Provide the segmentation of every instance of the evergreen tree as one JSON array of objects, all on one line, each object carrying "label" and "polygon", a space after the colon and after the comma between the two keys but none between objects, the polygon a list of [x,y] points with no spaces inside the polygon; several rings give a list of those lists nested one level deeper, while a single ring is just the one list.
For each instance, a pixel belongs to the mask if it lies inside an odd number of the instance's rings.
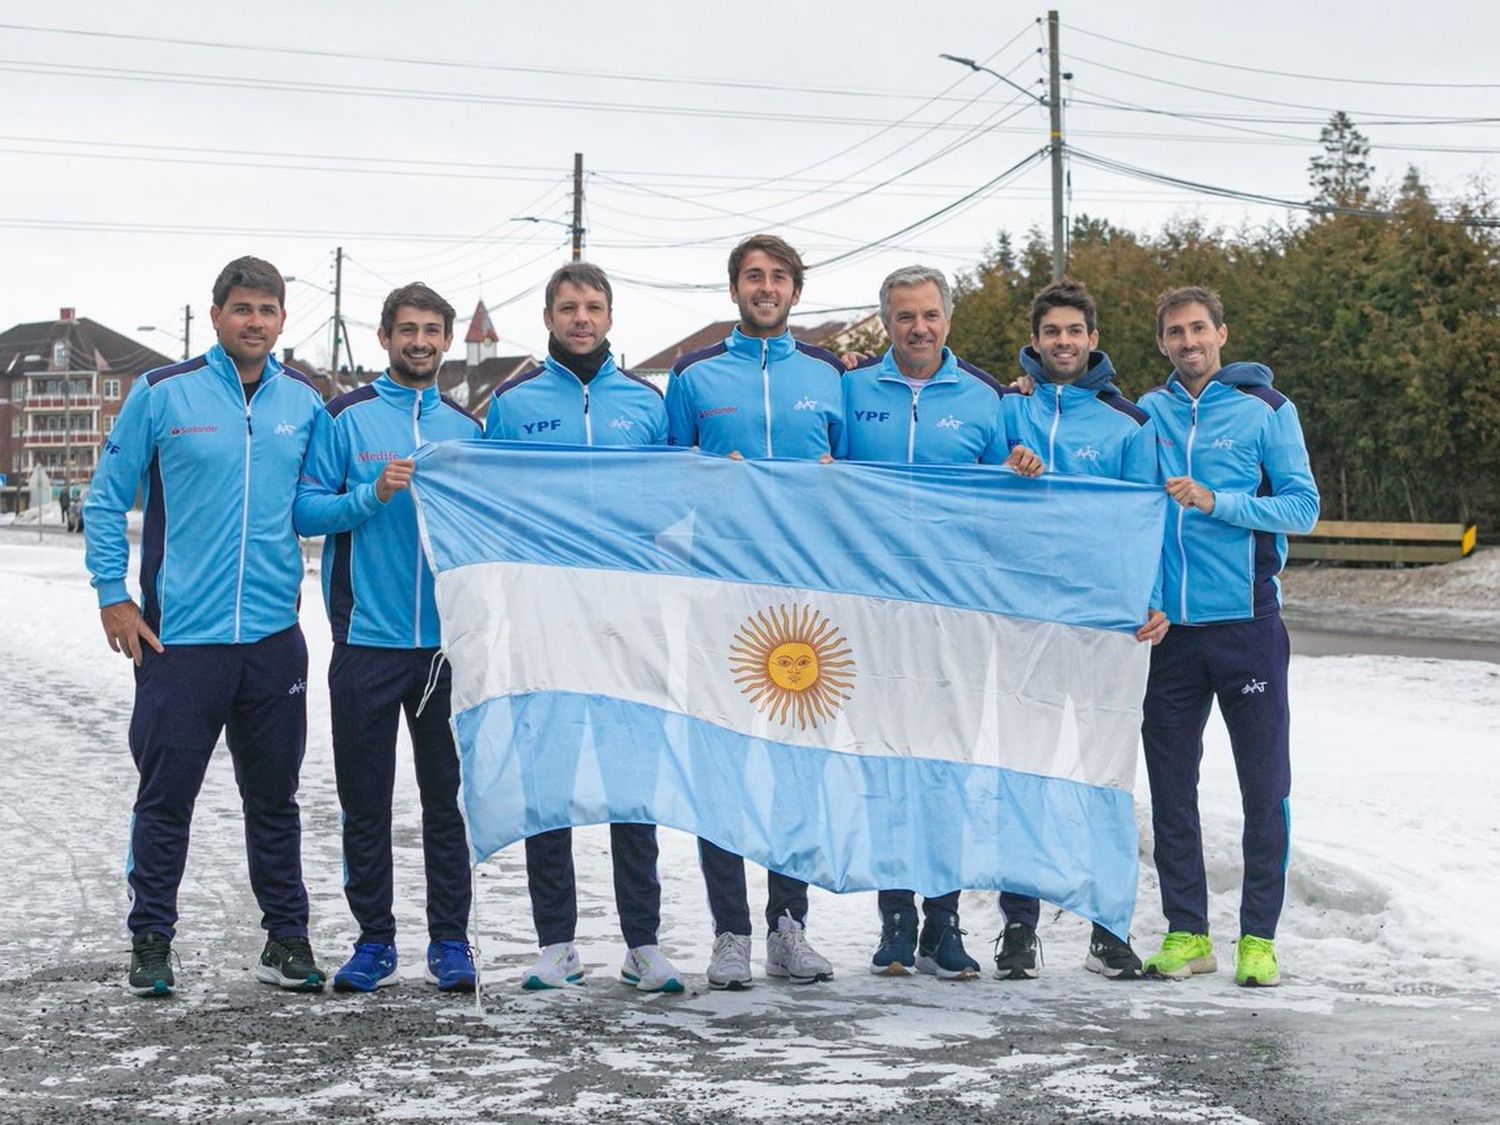
[{"label": "evergreen tree", "polygon": [[1364,205],[1368,197],[1373,166],[1369,161],[1370,147],[1367,140],[1343,110],[1334,113],[1320,133],[1320,145],[1323,151],[1309,160],[1309,179],[1315,193],[1315,201],[1339,207],[1355,207]]}]

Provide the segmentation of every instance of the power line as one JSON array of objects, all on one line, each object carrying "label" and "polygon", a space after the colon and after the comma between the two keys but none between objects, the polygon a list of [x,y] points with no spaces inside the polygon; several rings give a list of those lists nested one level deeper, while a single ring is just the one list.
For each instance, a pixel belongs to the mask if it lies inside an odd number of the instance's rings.
[{"label": "power line", "polygon": [[[580,79],[680,86],[697,86],[747,91],[825,95],[890,100],[922,99],[927,102],[946,99],[914,92],[885,89],[859,89],[846,86],[787,85],[720,78],[594,71],[582,74],[575,68],[569,68],[443,59],[275,45],[266,45],[10,23],[0,23],[0,30],[257,53],[279,57],[294,56],[345,60],[363,63],[376,62],[452,70],[558,76],[575,81]],[[1028,28],[1023,28],[1005,46],[1019,38]]]},{"label": "power line", "polygon": [[[847,125],[880,126],[892,123],[876,118],[695,106],[679,106],[490,94],[453,90],[415,90],[291,79],[261,79],[252,77],[153,71],[86,65],[45,63],[0,58],[0,71],[54,77],[87,78],[115,81],[289,93],[333,95],[387,100],[507,106],[522,108],[617,113],[654,116],[768,121],[814,125]],[[926,128],[933,123],[903,121],[897,127]],[[949,124],[934,127],[958,130],[965,126]]]},{"label": "power line", "polygon": [[[1398,212],[1377,208],[1351,207],[1306,200],[1297,200],[1203,183],[1143,168],[1079,149],[1070,147],[1072,157],[1105,170],[1134,178],[1175,186],[1191,192],[1206,194],[1248,202],[1324,215],[1341,215],[1377,219],[1398,218]],[[1461,216],[1451,218],[1439,215],[1438,221],[1459,226],[1479,228],[1500,228],[1500,218],[1485,216]]]},{"label": "power line", "polygon": [[1073,32],[1148,53],[1210,67],[1263,75],[1337,84],[1395,88],[1438,89],[1500,89],[1500,83],[1460,83],[1361,79],[1295,72],[1230,63],[1207,59],[1194,55],[1181,54],[1124,40],[1100,33],[1069,23],[1068,27]]}]

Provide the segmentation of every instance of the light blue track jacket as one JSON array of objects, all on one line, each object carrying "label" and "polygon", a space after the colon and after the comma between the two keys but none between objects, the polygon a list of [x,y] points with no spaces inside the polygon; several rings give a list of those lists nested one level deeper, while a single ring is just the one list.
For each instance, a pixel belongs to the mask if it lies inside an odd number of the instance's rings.
[{"label": "light blue track jacket", "polygon": [[1159,483],[1155,425],[1147,413],[1124,397],[1113,384],[1115,372],[1106,353],[1091,352],[1087,371],[1073,384],[1052,383],[1032,346],[1022,348],[1019,358],[1022,371],[1037,383],[1033,395],[1009,394],[1001,404],[1009,446],[1024,445],[1043,459],[1046,470],[1148,484]]},{"label": "light blue track jacket", "polygon": [[303,569],[300,548],[292,526],[292,501],[303,458],[322,400],[317,390],[301,375],[268,356],[260,385],[247,404],[234,362],[217,344],[204,355],[138,376],[104,445],[85,506],[86,561],[101,607],[129,600],[125,582],[129,550],[125,533],[126,515],[141,488],[145,490],[140,579],[143,615],[165,645],[251,643],[295,625]]},{"label": "light blue track jacket", "polygon": [[897,366],[892,348],[884,356],[848,373],[843,380],[848,459],[858,461],[897,463],[1003,463],[1009,454],[1000,401],[1010,392],[989,374],[957,358],[950,349],[944,348],[940,366],[931,378],[917,385],[909,384]]},{"label": "light blue track jacket", "polygon": [[670,445],[699,447],[703,452],[721,455],[738,452],[748,459],[779,458],[815,460],[827,454],[839,459],[847,455],[842,384],[843,366],[831,353],[796,341],[789,332],[767,339],[745,336],[737,326],[724,342],[682,357],[674,366],[666,395]]},{"label": "light blue track jacket", "polygon": [[433,594],[433,578],[419,540],[416,514],[410,490],[398,491],[383,505],[374,488],[387,462],[408,457],[423,444],[479,436],[479,423],[431,386],[420,391],[398,384],[387,371],[372,383],[334,398],[318,417],[296,492],[293,521],[300,536],[325,536],[322,566],[323,592],[334,640],[348,644],[386,648],[428,648],[440,645],[439,621]]},{"label": "light blue track jacket", "polygon": [[1308,533],[1318,519],[1320,503],[1296,409],[1290,400],[1273,389],[1270,368],[1254,363],[1233,363],[1221,369],[1194,400],[1174,373],[1166,385],[1146,393],[1138,403],[1156,422],[1162,478],[1189,476],[1216,494],[1213,514],[1175,507],[1168,517],[1163,557],[1165,610],[1173,624],[1197,625],[1267,616],[1280,610],[1279,574],[1286,559],[1286,533]]},{"label": "light blue track jacket", "polygon": [[617,445],[665,445],[667,440],[667,421],[661,393],[648,382],[618,367],[611,355],[587,384],[549,355],[541,365],[512,377],[494,390],[484,425],[485,438],[596,446]]}]

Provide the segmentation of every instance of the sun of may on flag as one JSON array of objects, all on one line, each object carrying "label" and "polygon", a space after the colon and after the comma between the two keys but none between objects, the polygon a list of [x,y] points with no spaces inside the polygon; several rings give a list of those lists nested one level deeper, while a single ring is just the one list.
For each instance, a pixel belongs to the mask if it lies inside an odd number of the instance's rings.
[{"label": "sun of may on flag", "polygon": [[644,821],[691,832],[776,871],[840,892],[906,886],[924,894],[988,887],[1035,895],[1128,934],[1138,876],[1132,789],[1149,651],[1132,634],[1146,618],[1158,565],[1166,502],[1158,488],[1055,475],[1026,481],[1001,468],[725,460],[686,450],[568,449],[457,441],[420,450],[413,484],[453,676],[453,713],[463,769],[463,800],[476,862],[525,837],[565,825]]}]

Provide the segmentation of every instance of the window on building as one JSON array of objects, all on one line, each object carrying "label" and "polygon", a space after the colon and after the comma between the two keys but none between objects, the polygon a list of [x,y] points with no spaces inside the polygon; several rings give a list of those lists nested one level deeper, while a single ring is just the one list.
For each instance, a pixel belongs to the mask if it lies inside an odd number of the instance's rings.
[{"label": "window on building", "polygon": [[12,417],[12,437],[20,437],[23,432],[23,417],[19,414]]},{"label": "window on building", "polygon": [[107,434],[111,432],[115,421],[115,414],[103,415],[102,424],[103,433]]},{"label": "window on building", "polygon": [[103,380],[102,387],[103,398],[107,401],[118,401],[120,397],[120,380],[117,378],[107,378]]},{"label": "window on building", "polygon": [[61,370],[66,370],[68,365],[68,349],[65,341],[59,341],[54,343],[53,348],[53,368]]}]

